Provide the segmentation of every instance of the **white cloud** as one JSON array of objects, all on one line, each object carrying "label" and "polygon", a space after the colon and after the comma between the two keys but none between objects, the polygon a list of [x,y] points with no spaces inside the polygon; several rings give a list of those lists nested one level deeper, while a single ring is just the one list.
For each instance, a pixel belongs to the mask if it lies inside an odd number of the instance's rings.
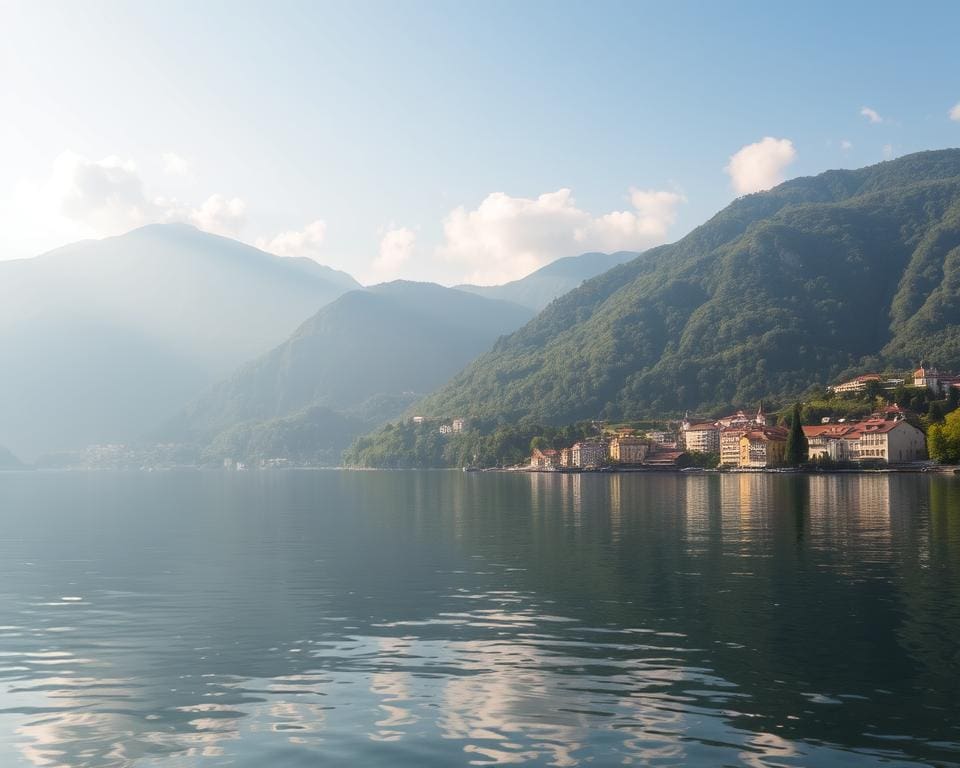
[{"label": "white cloud", "polygon": [[733,188],[740,195],[747,194],[771,188],[784,181],[784,169],[796,160],[797,152],[791,140],[766,137],[760,141],[744,146],[732,156],[724,170],[730,175]]},{"label": "white cloud", "polygon": [[413,255],[416,243],[416,234],[411,228],[401,227],[388,230],[380,242],[378,257],[372,263],[371,273],[374,281],[384,281],[396,278],[400,273],[401,269],[409,263]]},{"label": "white cloud", "polygon": [[884,122],[884,118],[875,110],[869,107],[863,106],[860,111],[860,115],[866,117],[871,124],[878,124]]},{"label": "white cloud", "polygon": [[113,233],[126,230],[151,221],[158,214],[155,206],[146,199],[136,165],[131,161],[112,156],[94,162],[68,150],[55,159],[52,177],[45,191],[58,213],[73,221],[88,225],[95,232]]},{"label": "white cloud", "polygon": [[570,190],[564,188],[532,198],[516,198],[501,192],[489,194],[474,211],[461,206],[450,212],[444,221],[444,242],[438,250],[440,258],[467,268],[467,281],[485,284],[504,282],[524,276],[555,259],[592,250],[642,250],[663,242],[670,226],[675,220],[677,206],[685,199],[677,192],[631,190],[632,210],[618,211],[596,216],[578,207]]},{"label": "white cloud", "polygon": [[853,148],[853,143],[848,140],[843,140],[840,142],[840,146],[843,151],[848,151]]},{"label": "white cloud", "polygon": [[318,260],[326,237],[327,225],[324,220],[316,220],[300,230],[287,231],[279,234],[270,239],[260,237],[256,242],[256,246],[261,249],[280,256],[303,256]]},{"label": "white cloud", "polygon": [[165,175],[174,176],[185,177],[189,175],[191,170],[189,162],[186,159],[174,152],[167,152],[162,155],[163,171]]},{"label": "white cloud", "polygon": [[135,162],[114,156],[92,160],[70,151],[65,151],[55,159],[51,176],[47,180],[21,186],[29,193],[27,202],[31,209],[30,217],[46,222],[44,226],[52,231],[69,232],[69,238],[100,237],[119,234],[149,223],[179,221],[188,222],[208,232],[237,238],[245,221],[246,205],[241,199],[212,194],[197,208],[174,198],[150,197],[146,194],[143,181]]},{"label": "white cloud", "polygon": [[885,144],[882,148],[882,155],[885,160],[893,159],[894,155],[894,147],[890,144]]},{"label": "white cloud", "polygon": [[951,108],[948,114],[950,119],[954,121],[960,122],[960,101],[956,105]]},{"label": "white cloud", "polygon": [[207,198],[201,206],[190,213],[188,217],[188,221],[204,231],[229,237],[237,237],[246,220],[246,204],[239,198],[228,198],[220,193],[216,193]]}]

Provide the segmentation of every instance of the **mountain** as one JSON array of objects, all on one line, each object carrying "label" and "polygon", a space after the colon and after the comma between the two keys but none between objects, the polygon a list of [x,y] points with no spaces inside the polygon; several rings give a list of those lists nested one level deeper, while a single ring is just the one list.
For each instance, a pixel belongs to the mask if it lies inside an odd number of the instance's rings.
[{"label": "mountain", "polygon": [[256,467],[263,459],[283,458],[297,465],[334,466],[339,464],[341,455],[357,435],[369,430],[371,422],[320,406],[311,406],[292,415],[258,422],[247,422],[229,427],[215,437],[203,452],[203,461],[219,463],[224,460],[241,461]]},{"label": "mountain", "polygon": [[21,461],[11,452],[2,446],[0,446],[0,470],[20,469],[24,466]]},{"label": "mountain", "polygon": [[528,308],[433,284],[398,281],[344,294],[303,323],[287,341],[244,367],[193,403],[167,427],[168,434],[205,443],[224,430],[240,425],[285,417],[312,406],[325,408],[372,426],[399,415],[410,403],[444,383],[502,335],[522,326],[534,314]]},{"label": "mountain", "polygon": [[202,232],[183,224],[151,225],[118,237],[76,243],[34,258],[0,262],[0,427],[11,448],[22,455],[82,447],[89,443],[130,441],[241,364],[278,344],[318,308],[359,284],[347,275],[304,259],[280,258],[235,241]]},{"label": "mountain", "polygon": [[458,285],[459,289],[491,298],[506,300],[540,311],[554,299],[578,287],[584,280],[597,276],[617,265],[637,258],[639,253],[623,251],[609,254],[594,252],[558,259],[523,278],[498,286]]},{"label": "mountain", "polygon": [[919,153],[859,170],[839,170],[789,181],[769,191],[742,197],[677,243],[658,247],[591,280],[554,302],[526,326],[502,340],[416,409],[433,417],[457,414],[511,420],[528,415],[553,424],[597,417],[626,418],[752,403],[765,396],[793,397],[810,386],[826,384],[845,372],[890,366],[905,368],[922,358],[943,368],[960,368],[960,149]]}]

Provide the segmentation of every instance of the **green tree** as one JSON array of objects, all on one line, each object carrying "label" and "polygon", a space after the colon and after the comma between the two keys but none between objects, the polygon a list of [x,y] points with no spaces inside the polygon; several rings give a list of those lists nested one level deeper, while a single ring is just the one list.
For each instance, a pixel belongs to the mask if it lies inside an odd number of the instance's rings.
[{"label": "green tree", "polygon": [[928,435],[928,451],[931,458],[944,464],[960,463],[960,410],[955,410],[947,416],[944,423],[931,426]]},{"label": "green tree", "polygon": [[927,414],[930,422],[933,423],[941,423],[944,419],[944,409],[942,404],[938,401],[932,401],[929,405]]},{"label": "green tree", "polygon": [[803,432],[801,414],[801,407],[799,403],[795,403],[792,411],[790,428],[787,441],[785,463],[790,466],[797,466],[806,463],[808,459],[808,442]]}]

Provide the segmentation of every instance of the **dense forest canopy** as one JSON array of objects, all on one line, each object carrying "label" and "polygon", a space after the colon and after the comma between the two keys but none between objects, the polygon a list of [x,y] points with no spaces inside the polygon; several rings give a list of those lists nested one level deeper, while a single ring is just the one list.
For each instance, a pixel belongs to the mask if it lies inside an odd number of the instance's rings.
[{"label": "dense forest canopy", "polygon": [[523,328],[502,340],[439,391],[416,406],[418,412],[437,417],[457,415],[513,420],[525,417],[556,424],[594,418],[628,418],[715,409],[768,397],[789,398],[815,385],[822,386],[846,374],[874,368],[908,368],[922,358],[945,368],[960,368],[960,149],[919,153],[859,170],[835,171],[787,182],[769,191],[742,197],[677,243],[659,247],[590,281],[555,301]]}]

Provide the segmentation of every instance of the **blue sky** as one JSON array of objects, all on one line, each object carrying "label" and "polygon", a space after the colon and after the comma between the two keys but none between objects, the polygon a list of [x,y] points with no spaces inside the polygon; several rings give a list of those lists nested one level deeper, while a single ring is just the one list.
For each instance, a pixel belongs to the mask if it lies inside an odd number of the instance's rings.
[{"label": "blue sky", "polygon": [[63,2],[7,2],[0,11],[0,90],[5,116],[0,128],[0,258],[27,257],[78,238],[110,235],[153,220],[183,220],[288,255],[305,254],[371,281],[398,277],[495,282],[520,276],[550,259],[592,249],[641,248],[681,236],[743,192],[835,167],[857,167],[922,149],[960,146],[960,69],[960,3],[573,3]]}]

